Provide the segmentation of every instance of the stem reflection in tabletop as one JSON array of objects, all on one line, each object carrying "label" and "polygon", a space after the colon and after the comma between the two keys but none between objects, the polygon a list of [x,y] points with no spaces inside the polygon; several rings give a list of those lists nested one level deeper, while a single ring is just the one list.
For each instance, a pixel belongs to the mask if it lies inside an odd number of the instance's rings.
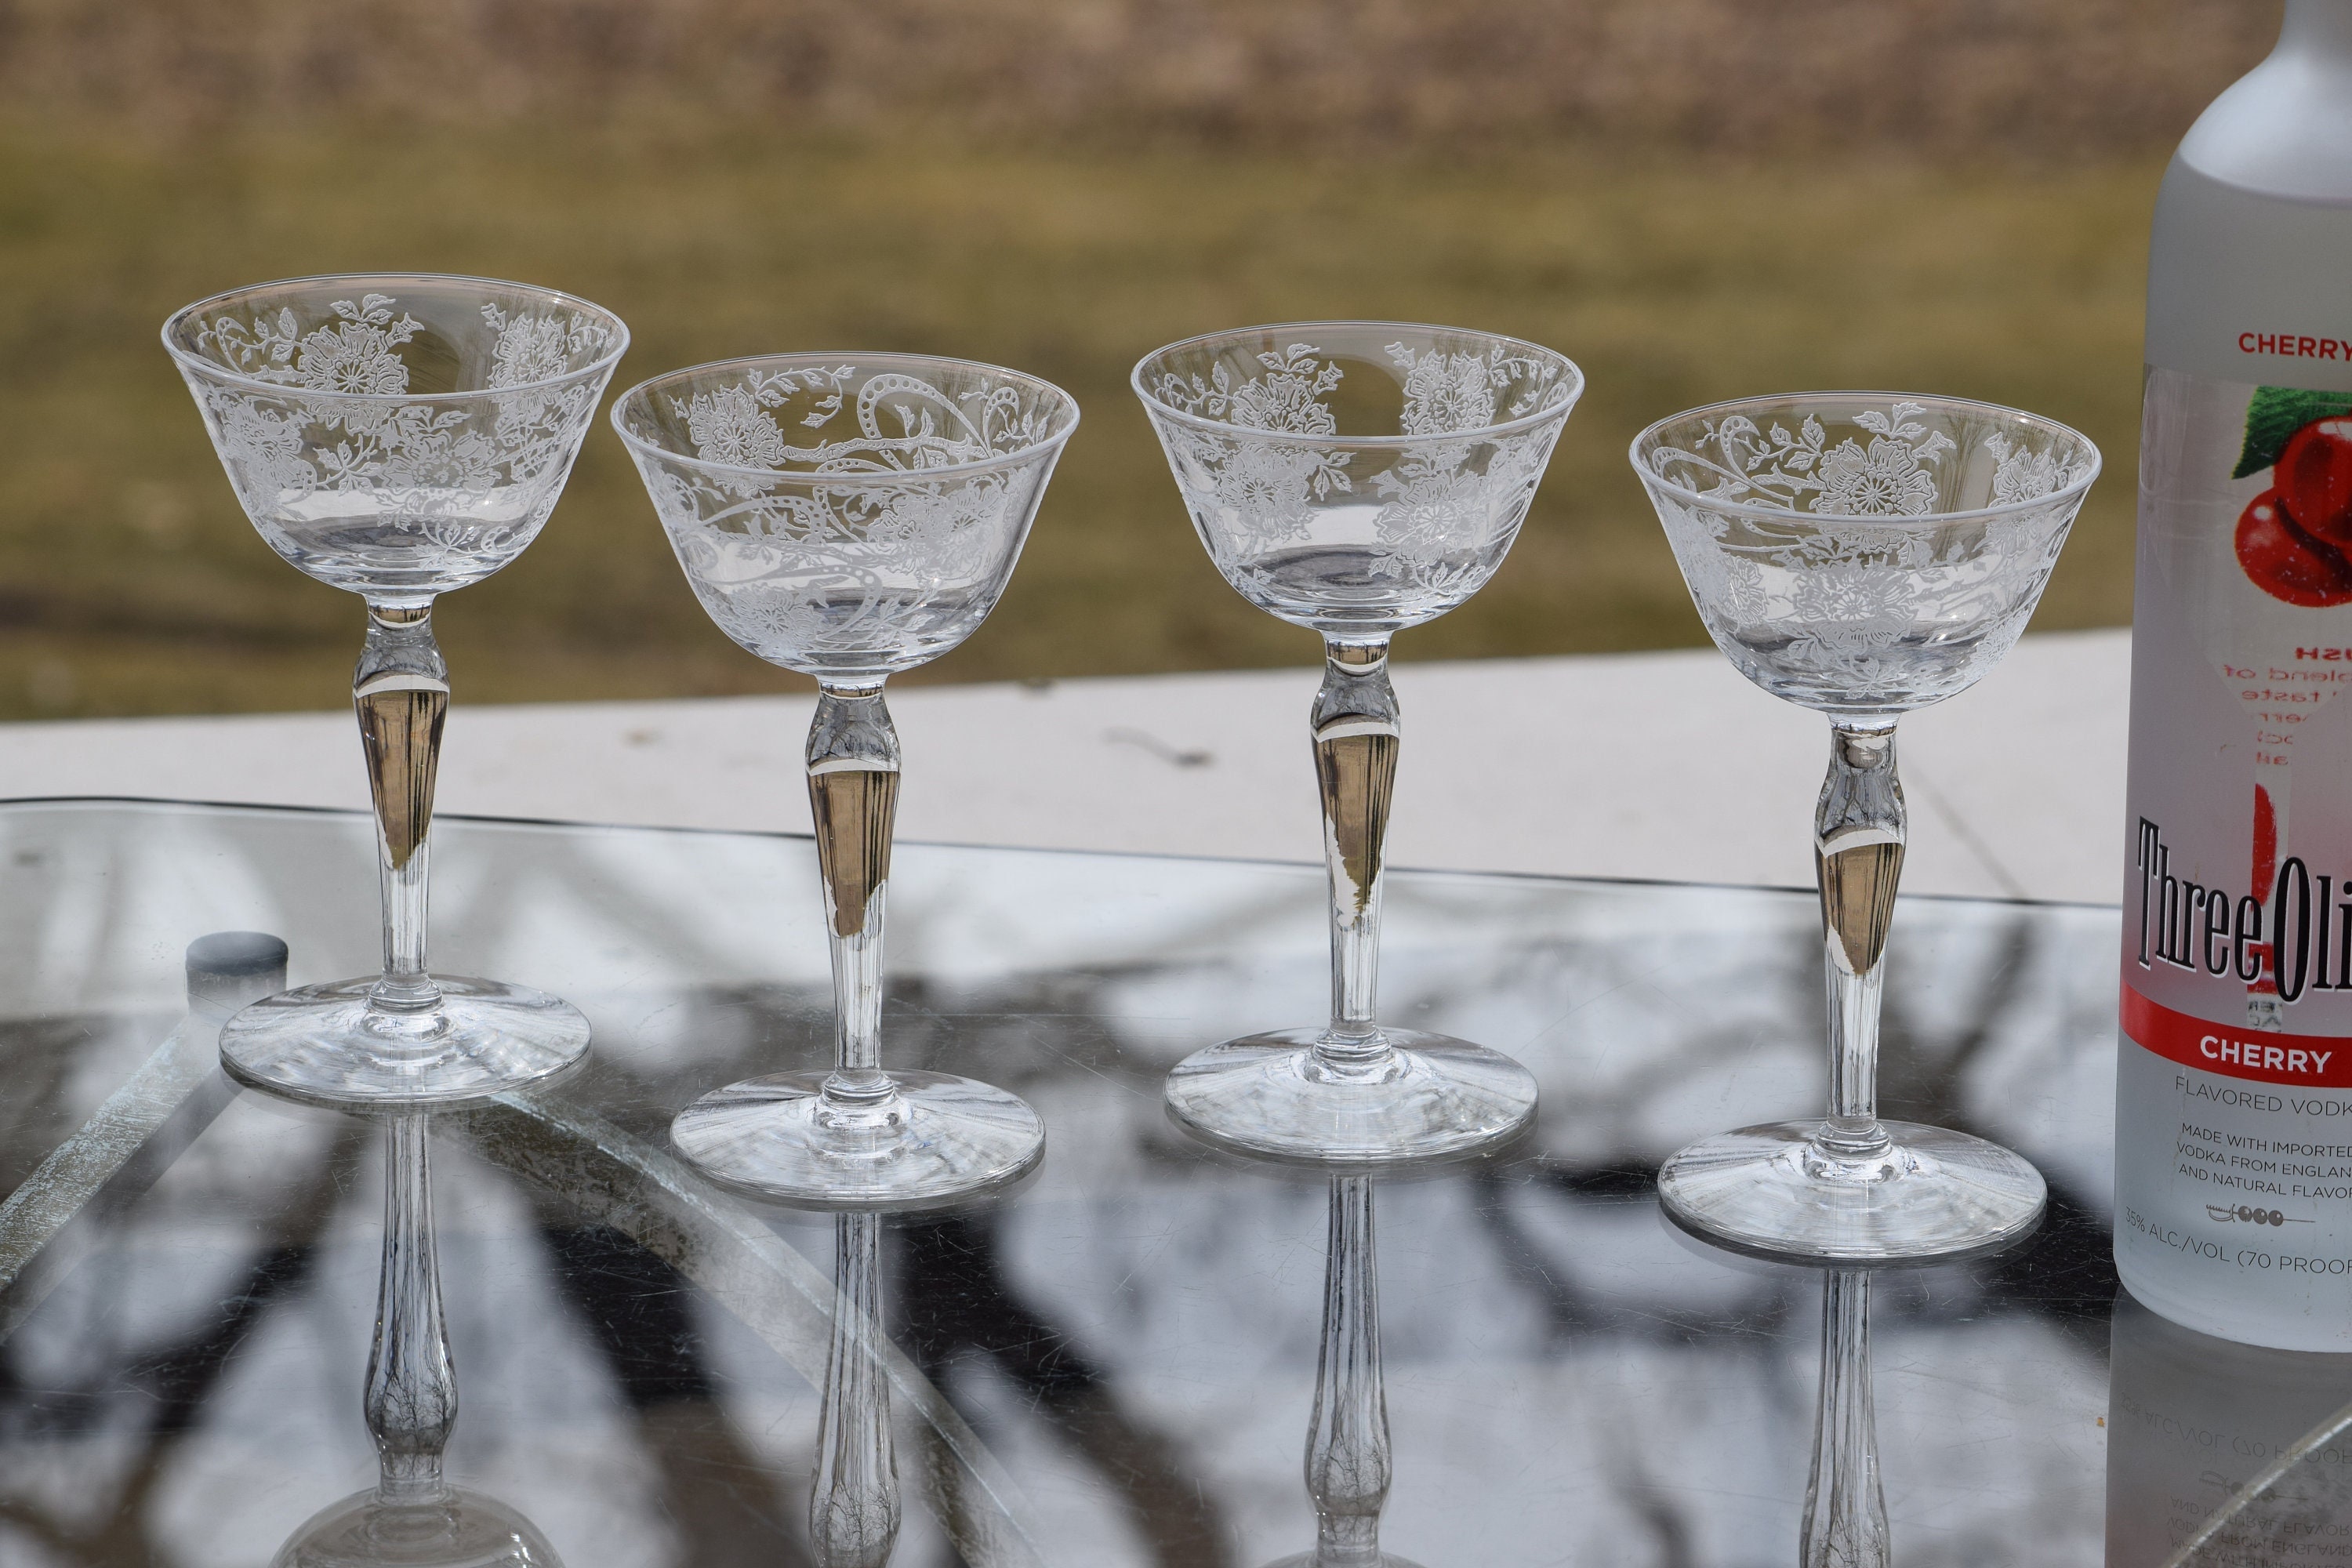
[{"label": "stem reflection in tabletop", "polygon": [[882,1357],[879,1216],[869,1212],[836,1215],[834,1312],[824,1387],[816,1468],[810,1505],[809,1533],[817,1568],[885,1568],[900,1528],[900,1507],[887,1374]]},{"label": "stem reflection in tabletop", "polygon": [[1372,1178],[1335,1173],[1330,1179],[1328,1234],[1315,1399],[1306,1449],[1306,1483],[1318,1520],[1318,1542],[1313,1551],[1281,1560],[1274,1568],[1413,1568],[1412,1563],[1381,1551],[1379,1522],[1391,1484],[1393,1462],[1381,1357]]},{"label": "stem reflection in tabletop", "polygon": [[1833,1268],[1823,1273],[1820,1391],[1800,1551],[1800,1568],[1887,1568],[1891,1561],[1890,1533],[1881,1475],[1870,1350],[1870,1271]]},{"label": "stem reflection in tabletop", "polygon": [[450,1486],[443,1477],[443,1456],[458,1414],[457,1375],[448,1350],[433,1214],[428,1114],[410,1111],[385,1121],[385,1211],[376,1322],[365,1384],[364,1413],[380,1461],[377,1486],[334,1504],[310,1518],[278,1551],[274,1568],[548,1568],[559,1560],[531,1522],[496,1499]]}]

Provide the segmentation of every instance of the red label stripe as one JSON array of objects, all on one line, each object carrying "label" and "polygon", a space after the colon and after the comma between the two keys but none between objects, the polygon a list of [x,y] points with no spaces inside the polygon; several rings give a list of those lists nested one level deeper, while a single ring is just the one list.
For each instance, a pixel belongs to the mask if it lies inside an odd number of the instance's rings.
[{"label": "red label stripe", "polygon": [[2221,1026],[2173,1010],[2143,995],[2126,981],[2121,988],[2121,1027],[2136,1044],[2168,1060],[2221,1076],[2271,1083],[2311,1087],[2352,1088],[2352,1037],[2299,1035]]}]

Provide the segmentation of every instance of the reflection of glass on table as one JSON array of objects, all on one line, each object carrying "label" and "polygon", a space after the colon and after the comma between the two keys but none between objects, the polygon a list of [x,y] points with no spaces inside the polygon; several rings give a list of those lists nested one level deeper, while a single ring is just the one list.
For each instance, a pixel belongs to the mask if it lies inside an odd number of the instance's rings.
[{"label": "reflection of glass on table", "polygon": [[[1316,1538],[1298,1458],[1317,1375],[1328,1192],[1201,1155],[1164,1121],[1159,1083],[1185,1052],[1328,991],[1324,868],[906,845],[892,861],[909,921],[885,1009],[908,1066],[988,1077],[1038,1108],[1055,1149],[1033,1184],[990,1215],[883,1223],[877,1248],[902,1510],[894,1561],[1251,1567]],[[1707,1257],[1661,1224],[1650,1180],[1660,1157],[1737,1110],[1798,1114],[1821,1096],[1819,903],[1811,892],[1390,872],[1382,977],[1396,1016],[1507,1050],[1542,1082],[1545,1114],[1507,1163],[1381,1190],[1380,1322],[1394,1465],[1381,1542],[1423,1563],[1740,1560],[1800,1531],[1817,1397],[1817,1281]],[[179,963],[194,937],[238,929],[288,936],[294,984],[363,963],[377,932],[345,893],[375,852],[364,816],[63,801],[0,805],[14,896],[0,910],[0,1192],[105,1140],[92,1118],[126,1087],[154,1085],[136,1148],[28,1250],[26,1213],[1,1210],[0,1552],[44,1562],[124,1540],[158,1564],[265,1561],[326,1500],[357,1491],[378,1468],[353,1393],[373,1332],[383,1232],[368,1126],[152,1068],[166,1041],[212,1072]],[[433,1189],[447,1336],[467,1403],[445,1457],[446,1480],[516,1508],[570,1567],[813,1562],[806,1521],[834,1315],[833,1218],[779,1219],[699,1182],[666,1146],[668,1119],[709,1082],[829,1058],[834,1012],[807,838],[446,820],[436,918],[448,952],[579,1005],[601,1043],[586,1069],[549,1091],[434,1118]],[[2111,1275],[2106,1228],[2114,910],[1906,900],[1887,1012],[1889,1111],[1990,1135],[2037,1161],[2053,1185],[2043,1230],[2005,1258],[1877,1278],[1872,1301],[1878,1437],[1890,1525],[1907,1555],[2091,1561],[2099,1553]]]}]

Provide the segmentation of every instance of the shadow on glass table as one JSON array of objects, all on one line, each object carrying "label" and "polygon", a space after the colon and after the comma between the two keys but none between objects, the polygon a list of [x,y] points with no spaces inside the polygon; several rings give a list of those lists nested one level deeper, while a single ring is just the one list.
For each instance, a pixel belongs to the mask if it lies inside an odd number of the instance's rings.
[{"label": "shadow on glass table", "polygon": [[2352,1357],[2284,1357],[2189,1336],[2118,1300],[2107,1254],[2116,912],[2098,908],[1911,898],[1895,921],[1881,1101],[1888,1113],[1977,1131],[2029,1155],[2050,1179],[2044,1225],[2003,1255],[1938,1268],[1830,1276],[1717,1255],[1663,1221],[1651,1185],[1657,1162],[1697,1133],[1818,1109],[1822,1071],[1818,909],[1811,892],[1395,872],[1381,955],[1391,1018],[1509,1052],[1540,1080],[1538,1125],[1502,1160],[1412,1182],[1334,1184],[1208,1156],[1165,1121],[1160,1078],[1197,1046],[1319,1010],[1327,981],[1321,867],[903,845],[894,860],[887,1059],[1001,1083],[1044,1113],[1048,1153],[1029,1185],[983,1212],[859,1222],[768,1209],[701,1184],[667,1149],[669,1117],[715,1083],[829,1060],[833,1022],[812,844],[795,837],[445,819],[436,837],[435,952],[575,1002],[596,1031],[586,1069],[552,1088],[402,1125],[280,1104],[229,1084],[215,1059],[220,1018],[275,974],[214,983],[192,1005],[184,955],[210,932],[275,933],[297,984],[375,966],[371,827],[361,815],[64,800],[0,805],[0,1564],[258,1564],[425,1447],[446,1480],[527,1521],[522,1560],[585,1568],[841,1563],[1233,1565],[1366,1560],[1372,1545],[1421,1564],[1761,1564],[1815,1560],[2048,1563],[2160,1564],[2234,1502],[2190,1561],[2298,1561],[2352,1551],[2342,1443],[2280,1458],[2352,1395]]}]

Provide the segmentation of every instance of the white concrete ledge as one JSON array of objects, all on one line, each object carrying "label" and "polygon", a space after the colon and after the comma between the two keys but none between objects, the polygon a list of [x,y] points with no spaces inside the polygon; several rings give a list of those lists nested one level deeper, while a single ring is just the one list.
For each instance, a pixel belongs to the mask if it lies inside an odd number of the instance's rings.
[{"label": "white concrete ledge", "polygon": [[[1402,665],[1395,672],[1407,728],[1389,858],[1399,866],[1792,885],[1811,883],[1808,825],[1827,754],[1822,721],[1759,692],[1713,651]],[[1304,721],[1317,674],[1300,669],[911,689],[890,697],[905,752],[900,837],[1032,847],[1307,859],[1321,853]],[[1901,763],[1914,825],[1906,890],[2113,902],[2119,889],[2129,634],[2105,631],[2028,637],[1980,687],[1904,721]],[[444,811],[646,825],[808,831],[799,759],[813,698],[782,697],[452,709],[439,778]],[[0,725],[0,793],[7,796],[123,795],[365,808],[365,788],[348,714],[304,714]]]}]

